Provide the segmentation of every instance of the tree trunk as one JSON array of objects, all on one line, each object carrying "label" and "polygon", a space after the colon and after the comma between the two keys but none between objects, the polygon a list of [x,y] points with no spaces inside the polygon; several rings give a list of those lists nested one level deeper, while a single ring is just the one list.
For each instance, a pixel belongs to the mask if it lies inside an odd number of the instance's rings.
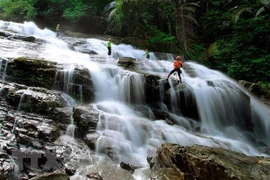
[{"label": "tree trunk", "polygon": [[188,49],[187,37],[186,30],[186,26],[184,18],[184,12],[183,3],[182,5],[181,0],[175,0],[175,12],[176,28],[176,35],[179,42],[182,43],[185,50],[186,52]]}]

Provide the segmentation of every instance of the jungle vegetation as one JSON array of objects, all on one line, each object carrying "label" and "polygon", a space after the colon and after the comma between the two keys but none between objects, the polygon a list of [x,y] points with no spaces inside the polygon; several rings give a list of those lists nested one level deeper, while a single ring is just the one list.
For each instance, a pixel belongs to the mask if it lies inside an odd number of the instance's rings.
[{"label": "jungle vegetation", "polygon": [[260,82],[265,89],[270,89],[269,83],[270,81],[270,0],[113,0],[7,0],[0,0],[0,19],[16,21],[22,21],[31,20],[37,22],[42,22],[52,27],[58,22],[74,27],[80,27],[74,30],[86,33],[96,33],[117,36],[130,41],[136,46],[140,48],[148,47],[151,51],[166,52],[185,55],[186,59],[195,60],[211,68],[219,70],[235,79],[241,79],[253,82]]}]

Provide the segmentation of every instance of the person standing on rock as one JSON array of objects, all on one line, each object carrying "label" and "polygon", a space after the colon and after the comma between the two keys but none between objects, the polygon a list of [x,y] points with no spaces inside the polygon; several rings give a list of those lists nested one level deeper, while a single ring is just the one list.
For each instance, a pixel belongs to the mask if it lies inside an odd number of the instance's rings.
[{"label": "person standing on rock", "polygon": [[173,74],[175,72],[179,73],[178,74],[180,84],[181,82],[182,84],[182,80],[180,75],[182,72],[180,68],[182,67],[182,63],[181,58],[180,56],[177,56],[176,59],[173,64],[174,65],[174,69],[169,73],[166,79],[167,81],[171,74]]},{"label": "person standing on rock", "polygon": [[147,59],[151,58],[150,57],[150,54],[148,50],[149,49],[145,49],[145,54]]},{"label": "person standing on rock", "polygon": [[108,38],[107,46],[108,50],[108,55],[111,55],[111,38]]},{"label": "person standing on rock", "polygon": [[59,37],[60,29],[60,24],[57,24],[56,29],[56,37]]}]

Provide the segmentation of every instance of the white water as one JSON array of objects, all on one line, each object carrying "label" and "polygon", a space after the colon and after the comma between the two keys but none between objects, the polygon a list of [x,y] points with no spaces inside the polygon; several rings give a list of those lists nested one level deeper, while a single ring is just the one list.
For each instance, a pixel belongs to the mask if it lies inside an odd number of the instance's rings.
[{"label": "white water", "polygon": [[[169,73],[172,68],[172,59],[158,61],[156,56],[151,52],[151,60],[145,60],[143,55],[145,50],[136,49],[129,45],[122,44],[118,45],[112,44],[112,56],[107,55],[106,41],[95,39],[86,39],[87,43],[87,48],[98,53],[97,55],[90,55],[70,50],[68,44],[62,40],[55,38],[55,33],[46,29],[42,30],[38,28],[32,23],[17,24],[13,22],[6,26],[6,22],[0,22],[0,29],[7,29],[21,33],[27,33],[41,39],[45,40],[47,43],[39,50],[39,54],[35,54],[34,51],[23,51],[21,45],[18,45],[19,50],[14,52],[8,49],[1,51],[1,56],[5,58],[32,55],[49,60],[58,62],[66,65],[68,73],[67,78],[68,83],[72,81],[69,73],[73,64],[83,65],[90,70],[96,92],[96,101],[93,105],[100,113],[100,120],[98,124],[97,131],[100,136],[96,149],[97,153],[101,153],[106,150],[103,149],[101,144],[106,143],[110,144],[115,156],[115,163],[123,162],[144,167],[133,175],[137,179],[145,179],[148,165],[145,157],[155,155],[155,151],[164,142],[170,142],[182,145],[188,145],[199,144],[214,147],[222,147],[250,155],[265,155],[258,151],[254,145],[250,143],[240,127],[238,119],[244,118],[244,114],[241,109],[243,103],[239,96],[239,89],[244,89],[235,82],[221,73],[207,68],[193,62],[186,62],[196,73],[196,78],[190,77],[188,73],[183,70],[184,81],[189,88],[191,88],[195,95],[202,129],[202,133],[198,135],[192,132],[190,119],[177,114],[171,114],[171,118],[177,122],[177,125],[172,126],[167,124],[164,120],[159,120],[153,121],[148,118],[143,117],[140,113],[132,108],[131,104],[144,104],[145,95],[144,88],[144,77],[138,73],[127,71],[117,66],[117,58],[122,57],[131,57],[139,61],[145,61],[139,68],[140,71],[158,75],[164,77]],[[252,113],[255,133],[257,139],[264,142],[269,147],[270,145],[270,139],[266,138],[270,136],[270,130],[269,111],[251,96]],[[73,155],[77,154],[83,158],[91,155],[90,150],[84,149],[87,147],[78,144],[71,136],[64,136],[60,138],[63,145],[70,146],[73,150]],[[176,92],[171,88],[172,100],[175,100]],[[178,78],[172,75],[169,81],[172,86],[173,80]],[[178,102],[172,101],[173,113]],[[2,39],[0,43],[8,43],[8,40]],[[95,163],[90,157],[89,165]],[[149,117],[153,117],[152,112],[149,110]],[[78,166],[79,171],[83,172],[84,168],[80,169]],[[168,108],[164,105],[163,110]],[[212,85],[208,85],[211,80]]]}]

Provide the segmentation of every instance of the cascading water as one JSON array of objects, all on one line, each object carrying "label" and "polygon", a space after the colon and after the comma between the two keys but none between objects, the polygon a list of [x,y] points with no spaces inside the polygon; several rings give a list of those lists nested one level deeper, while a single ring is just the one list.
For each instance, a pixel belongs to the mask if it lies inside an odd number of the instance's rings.
[{"label": "cascading water", "polygon": [[[170,117],[176,121],[176,125],[172,126],[161,119],[154,119],[153,114],[150,109],[145,103],[145,93],[144,89],[145,79],[141,73],[146,73],[166,77],[172,68],[172,56],[167,60],[158,60],[154,54],[151,54],[151,60],[145,60],[143,50],[136,49],[131,46],[123,44],[118,45],[112,44],[112,57],[107,56],[106,41],[95,39],[86,39],[86,46],[84,47],[97,53],[98,54],[92,55],[80,52],[80,48],[73,50],[70,49],[67,43],[60,39],[56,39],[53,31],[41,30],[34,26],[34,31],[27,31],[28,23],[21,24],[11,23],[7,26],[5,22],[0,22],[0,29],[8,29],[22,33],[29,32],[46,41],[46,44],[37,56],[41,58],[58,62],[62,64],[67,64],[68,67],[73,64],[78,64],[88,68],[91,75],[95,90],[95,103],[90,105],[100,112],[99,120],[97,131],[99,137],[96,144],[96,153],[101,157],[94,161],[91,157],[92,155],[87,147],[80,144],[74,139],[69,138],[58,142],[60,144],[71,147],[73,150],[72,155],[82,158],[89,156],[88,162],[90,166],[99,159],[103,159],[101,154],[109,154],[116,164],[123,162],[142,167],[134,173],[134,179],[147,179],[148,168],[147,157],[155,155],[155,151],[164,142],[170,142],[185,145],[199,144],[214,147],[222,147],[250,155],[264,155],[256,147],[256,143],[250,141],[248,132],[242,127],[250,125],[242,122],[248,118],[253,125],[254,131],[254,138],[262,142],[269,147],[270,143],[269,139],[270,131],[269,111],[247,92],[235,82],[221,73],[209,69],[193,62],[185,62],[193,71],[193,75],[183,70],[184,85],[178,85],[190,89],[195,98],[199,116],[199,121],[194,121],[180,113],[175,114],[181,103],[178,92],[176,88],[171,88],[169,93],[171,105]],[[128,71],[117,66],[117,62],[119,57],[131,57],[142,62],[137,67],[137,72]],[[71,179],[83,174],[86,164],[81,165],[77,163],[78,172]],[[144,117],[134,106],[146,107],[149,115]],[[201,126],[201,131],[199,136],[192,132],[192,127],[194,123]],[[174,81],[178,78],[172,75],[169,80],[170,86],[173,87]],[[161,102],[163,111],[169,109],[165,103]],[[9,53],[13,53],[8,51],[2,54],[3,57],[9,57]],[[160,92],[162,101],[165,90]],[[251,104],[251,108],[247,108],[247,104]],[[67,76],[69,81],[72,77]],[[104,148],[105,143],[108,147]]]},{"label": "cascading water", "polygon": [[8,60],[0,58],[1,63],[0,66],[0,70],[3,82],[4,81],[6,80],[6,73],[8,64]]}]

